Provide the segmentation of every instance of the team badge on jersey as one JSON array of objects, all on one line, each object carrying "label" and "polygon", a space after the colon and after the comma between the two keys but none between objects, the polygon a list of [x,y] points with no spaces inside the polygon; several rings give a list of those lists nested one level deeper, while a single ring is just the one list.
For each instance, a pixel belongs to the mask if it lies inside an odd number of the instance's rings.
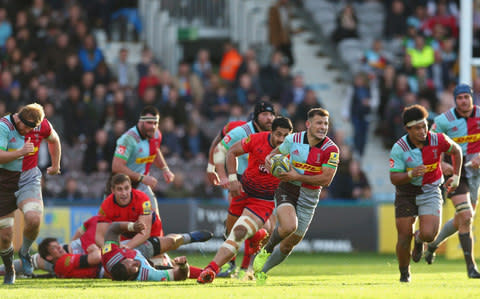
[{"label": "team badge on jersey", "polygon": [[249,135],[249,136],[245,138],[244,144],[248,144],[251,140],[251,135]]},{"label": "team badge on jersey", "polygon": [[111,251],[112,249],[111,243],[108,243],[104,245],[102,249],[102,254],[105,254]]},{"label": "team badge on jersey", "polygon": [[329,159],[327,163],[328,164],[332,166],[338,166],[339,160],[339,154],[335,152],[331,152],[333,153],[330,153],[330,155]]},{"label": "team badge on jersey", "polygon": [[151,205],[150,201],[147,201],[142,204],[143,211],[143,215],[150,215],[152,212]]},{"label": "team badge on jersey", "polygon": [[390,168],[394,168],[394,160],[390,158],[389,160]]},{"label": "team badge on jersey", "polygon": [[117,153],[121,155],[124,155],[126,151],[126,147],[122,145],[120,145],[119,147],[118,145]]},{"label": "team badge on jersey", "polygon": [[231,137],[228,135],[224,137],[224,140],[227,145],[231,140]]},{"label": "team badge on jersey", "polygon": [[71,256],[69,256],[65,259],[64,264],[64,266],[67,267],[70,265],[71,260]]}]

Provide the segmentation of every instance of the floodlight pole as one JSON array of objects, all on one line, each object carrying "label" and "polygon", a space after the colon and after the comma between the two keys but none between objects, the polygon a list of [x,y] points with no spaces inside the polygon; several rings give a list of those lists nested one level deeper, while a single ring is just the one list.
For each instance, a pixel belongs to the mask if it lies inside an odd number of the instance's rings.
[{"label": "floodlight pole", "polygon": [[472,50],[473,28],[473,0],[461,0],[460,5],[460,13],[459,17],[460,25],[460,37],[459,60],[460,67],[459,78],[459,83],[465,83],[471,85],[472,78],[471,71],[471,66],[480,66],[480,58],[472,58]]}]

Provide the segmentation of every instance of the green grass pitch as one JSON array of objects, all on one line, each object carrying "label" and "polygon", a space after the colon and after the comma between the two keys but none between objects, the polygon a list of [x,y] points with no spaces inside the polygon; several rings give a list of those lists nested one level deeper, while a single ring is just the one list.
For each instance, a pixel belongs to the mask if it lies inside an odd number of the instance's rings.
[{"label": "green grass pitch", "polygon": [[[0,286],[0,298],[124,298],[134,299],[157,298],[273,298],[376,298],[388,299],[393,298],[480,298],[480,280],[468,279],[463,260],[449,261],[438,257],[434,265],[427,265],[423,260],[418,264],[412,264],[412,282],[408,284],[400,284],[397,262],[393,255],[362,254],[308,254],[294,253],[288,260],[270,272],[267,282],[264,286],[258,286],[252,281],[245,282],[234,279],[216,279],[212,284],[200,285],[191,279],[183,282],[115,282],[104,279],[99,280],[89,279],[18,279],[14,286]],[[190,255],[189,262],[193,265],[204,267],[213,256]]]}]

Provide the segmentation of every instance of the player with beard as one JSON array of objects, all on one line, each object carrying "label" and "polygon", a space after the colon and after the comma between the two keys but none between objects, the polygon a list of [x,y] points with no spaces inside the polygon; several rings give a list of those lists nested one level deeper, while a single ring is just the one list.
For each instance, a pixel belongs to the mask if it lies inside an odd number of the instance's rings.
[{"label": "player with beard", "polygon": [[[267,244],[256,257],[253,264],[257,283],[263,283],[269,270],[285,260],[297,244],[302,240],[308,229],[317,206],[322,188],[330,184],[336,172],[339,161],[339,150],[337,146],[327,135],[329,123],[329,112],[321,108],[312,108],[307,115],[306,126],[307,130],[289,135],[281,145],[275,149],[265,158],[266,169],[271,169],[271,156],[278,154],[289,155],[291,167],[289,171],[280,173],[278,177],[281,181],[275,193],[277,224]],[[280,243],[279,247],[275,246]]]},{"label": "player with beard", "polygon": [[[288,134],[292,132],[293,127],[290,120],[284,117],[278,117],[273,121],[272,132],[262,132],[250,135],[233,145],[227,153],[227,167],[229,174],[229,185],[232,196],[227,223],[227,229],[230,233],[227,239],[220,248],[212,261],[199,276],[197,283],[211,283],[219,271],[219,267],[226,263],[234,257],[245,240],[253,236],[265,223],[272,213],[274,208],[273,194],[280,181],[268,172],[265,166],[265,158],[271,151],[282,143]],[[237,172],[236,158],[246,153],[250,154],[248,166],[242,177],[241,182],[237,178]]]},{"label": "player with beard", "polygon": [[[274,107],[271,103],[264,101],[260,101],[255,106],[252,120],[229,131],[226,135],[214,149],[213,158],[216,170],[218,175],[219,183],[223,188],[228,188],[228,179],[225,170],[226,153],[235,143],[252,134],[265,131],[271,131],[273,121],[275,117]],[[240,275],[245,274],[250,264],[252,254],[260,249],[258,244],[268,237],[268,231],[272,230],[274,220],[272,216],[267,222],[264,228],[259,230],[253,239],[259,241],[252,244],[251,240],[246,240],[244,248],[245,253],[242,262]],[[247,167],[248,163],[248,153],[237,157],[237,176],[239,180]],[[229,264],[227,269],[219,273],[218,277],[226,277],[232,275],[235,269],[235,258]],[[227,236],[231,231],[226,230],[225,235]],[[231,197],[229,193],[229,202]]]},{"label": "player with beard", "polygon": [[[160,150],[162,135],[158,129],[159,117],[159,112],[154,106],[146,106],[142,111],[137,125],[131,128],[118,139],[116,148],[112,164],[112,173],[122,173],[128,175],[133,183],[133,187],[147,194],[152,204],[152,209],[157,212],[157,216],[160,218],[157,201],[152,189],[157,185],[157,179],[149,174],[152,164],[162,170],[164,179],[168,183],[173,182],[175,176],[170,170]],[[110,191],[110,186],[108,185],[106,191],[109,195]]]}]

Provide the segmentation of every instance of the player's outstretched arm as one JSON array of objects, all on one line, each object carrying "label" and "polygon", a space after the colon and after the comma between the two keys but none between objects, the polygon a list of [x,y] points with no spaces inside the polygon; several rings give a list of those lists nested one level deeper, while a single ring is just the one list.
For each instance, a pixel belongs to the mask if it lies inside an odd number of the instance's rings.
[{"label": "player's outstretched arm", "polygon": [[47,173],[51,175],[55,175],[60,174],[60,170],[61,150],[61,144],[60,139],[56,131],[52,127],[50,136],[46,139],[48,144],[48,150],[51,158],[51,162],[52,162],[51,166],[47,168]]},{"label": "player's outstretched arm", "polygon": [[228,174],[228,186],[231,193],[234,197],[240,195],[242,191],[242,187],[240,183],[237,178],[237,157],[246,154],[242,146],[242,141],[237,141],[228,151],[226,157],[226,163]]},{"label": "player's outstretched arm", "polygon": [[105,242],[120,242],[120,236],[122,233],[129,232],[136,232],[138,233],[145,229],[145,224],[144,226],[143,222],[137,220],[136,222],[113,222],[111,226],[108,229],[105,235]]},{"label": "player's outstretched arm", "polygon": [[215,185],[219,185],[220,181],[218,176],[215,170],[214,157],[213,159],[215,149],[221,140],[221,135],[219,132],[215,137],[211,144],[209,148],[208,160],[207,171],[207,176],[211,184]]}]

